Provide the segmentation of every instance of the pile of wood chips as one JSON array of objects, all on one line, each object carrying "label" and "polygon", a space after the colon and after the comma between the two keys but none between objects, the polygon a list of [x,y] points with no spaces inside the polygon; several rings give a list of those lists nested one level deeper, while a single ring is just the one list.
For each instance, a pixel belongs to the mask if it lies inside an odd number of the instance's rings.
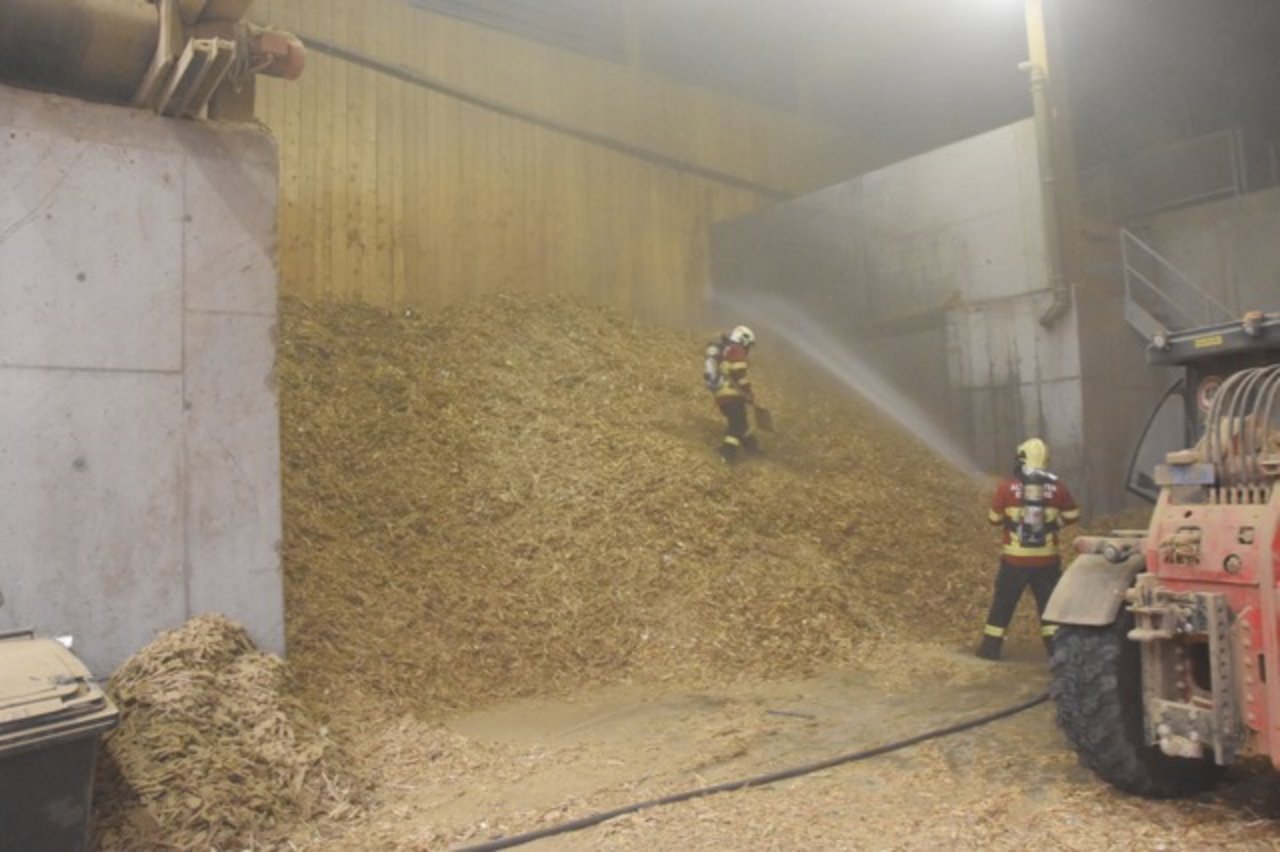
[{"label": "pile of wood chips", "polygon": [[[426,771],[460,778],[501,756],[477,755],[423,723],[450,711],[519,696],[564,694],[598,684],[667,681],[689,686],[802,675],[852,662],[908,684],[960,666],[940,645],[968,645],[979,636],[999,546],[985,518],[991,484],[965,477],[878,413],[761,341],[753,357],[757,393],[773,412],[780,431],[762,436],[766,454],[729,468],[716,454],[724,423],[700,382],[701,352],[710,332],[653,327],[556,297],[501,296],[474,301],[426,318],[355,305],[284,301],[279,363],[285,512],[285,567],[289,664],[255,650],[243,630],[220,616],[205,615],[158,639],[126,663],[107,686],[122,712],[122,726],[106,738],[98,781],[96,841],[100,848],[273,848],[361,823],[372,786]],[[321,718],[348,734],[354,749],[375,729],[408,727],[394,749],[404,767],[336,746]],[[1013,633],[1035,635],[1026,606]]]},{"label": "pile of wood chips", "polygon": [[283,660],[256,650],[242,628],[219,616],[205,615],[159,637],[125,663],[108,682],[107,690],[121,711],[121,725],[104,739],[95,802],[97,847],[105,850],[254,848],[268,846],[301,823],[319,817],[340,821],[357,815],[362,808],[345,773],[346,761],[323,729],[307,716],[291,693]]},{"label": "pile of wood chips", "polygon": [[774,413],[780,431],[762,436],[766,455],[729,468],[716,455],[724,423],[700,381],[701,354],[709,332],[660,328],[554,296],[499,296],[466,303],[427,317],[347,304],[284,302],[278,371],[282,412],[287,623],[291,660],[309,694],[327,705],[372,698],[392,710],[432,714],[516,696],[555,694],[593,684],[632,681],[724,682],[746,677],[794,676],[857,659],[860,648],[885,639],[971,643],[980,634],[997,557],[997,536],[985,522],[989,486],[962,475],[879,414],[761,340],[752,356],[758,396]]}]

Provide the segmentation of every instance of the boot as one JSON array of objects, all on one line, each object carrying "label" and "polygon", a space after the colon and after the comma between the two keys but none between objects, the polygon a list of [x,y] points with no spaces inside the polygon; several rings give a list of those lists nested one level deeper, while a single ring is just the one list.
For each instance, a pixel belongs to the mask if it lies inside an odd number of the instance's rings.
[{"label": "boot", "polygon": [[982,659],[993,660],[999,660],[1001,656],[1002,645],[1003,641],[1000,637],[985,635],[982,640],[976,651],[976,655]]},{"label": "boot", "polygon": [[1051,636],[1043,636],[1042,639],[1046,652],[1049,657],[1052,657],[1054,648],[1053,637]]},{"label": "boot", "polygon": [[732,444],[726,443],[722,443],[719,451],[723,461],[727,464],[733,464],[736,460],[738,447]]}]

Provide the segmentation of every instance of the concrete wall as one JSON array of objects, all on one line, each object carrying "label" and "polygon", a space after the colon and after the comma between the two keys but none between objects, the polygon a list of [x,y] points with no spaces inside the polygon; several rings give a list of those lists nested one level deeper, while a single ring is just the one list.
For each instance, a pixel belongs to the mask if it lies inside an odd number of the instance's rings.
[{"label": "concrete wall", "polygon": [[276,156],[271,137],[256,128],[221,129],[162,119],[141,111],[87,104],[0,86],[0,502],[0,629],[22,627],[75,636],[77,654],[103,675],[154,636],[200,612],[220,611],[243,623],[261,647],[283,653],[278,426],[273,370],[276,305],[275,240]]},{"label": "concrete wall", "polygon": [[[1153,368],[1145,363],[1144,341],[1122,321],[1122,274],[1117,264],[1110,275],[1087,280],[1077,289],[1076,305],[1080,319],[1085,385],[1085,414],[1086,478],[1090,503],[1108,510],[1136,502],[1124,489],[1124,475],[1150,413],[1167,388],[1182,374],[1177,370]],[[1280,310],[1280,248],[1274,236],[1280,232],[1280,188],[1168,212],[1129,227],[1205,292],[1238,315],[1249,309]]]},{"label": "concrete wall", "polygon": [[[1085,377],[1085,478],[1089,502],[1108,511],[1136,502],[1124,489],[1124,476],[1151,411],[1166,390],[1180,375],[1182,371],[1154,368],[1146,364],[1143,339],[1122,321],[1122,274],[1117,263],[1110,276],[1098,276],[1077,288],[1076,305],[1081,329],[1083,370]],[[1164,213],[1131,228],[1194,283],[1237,315],[1251,309],[1280,310],[1280,211],[1280,188]]]},{"label": "concrete wall", "polygon": [[[713,291],[727,316],[748,309],[759,294],[781,296],[816,319],[908,395],[985,470],[1002,473],[1010,466],[1015,445],[1027,435],[1041,435],[1051,444],[1055,468],[1073,483],[1084,478],[1083,379],[1075,310],[1047,329],[1037,321],[1051,302],[1042,229],[1040,186],[1033,125],[1026,120],[712,228]],[[767,335],[771,318],[758,317]]]},{"label": "concrete wall", "polygon": [[1148,366],[1145,355],[1146,341],[1123,319],[1123,287],[1117,271],[1113,276],[1088,278],[1074,288],[1074,304],[1080,330],[1080,356],[1084,380],[1083,445],[1086,450],[1077,491],[1081,502],[1097,513],[1109,513],[1144,503],[1127,491],[1126,480],[1135,450],[1152,411],[1181,371]]},{"label": "concrete wall", "polygon": [[1280,199],[1280,187],[1186,209],[1168,212],[1152,220],[1142,231],[1143,238],[1199,286],[1238,314],[1253,309],[1280,311]]}]

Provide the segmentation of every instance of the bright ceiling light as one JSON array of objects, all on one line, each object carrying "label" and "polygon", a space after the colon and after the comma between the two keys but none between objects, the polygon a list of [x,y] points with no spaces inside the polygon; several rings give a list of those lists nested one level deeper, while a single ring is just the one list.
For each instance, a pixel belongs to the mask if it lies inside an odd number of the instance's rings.
[{"label": "bright ceiling light", "polygon": [[988,12],[993,14],[1002,13],[1022,8],[1026,0],[965,0],[960,5],[969,12]]}]

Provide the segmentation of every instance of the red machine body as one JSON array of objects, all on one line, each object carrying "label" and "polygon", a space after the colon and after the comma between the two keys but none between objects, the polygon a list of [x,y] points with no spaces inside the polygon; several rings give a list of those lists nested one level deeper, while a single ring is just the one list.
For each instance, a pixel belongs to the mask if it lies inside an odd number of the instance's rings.
[{"label": "red machine body", "polygon": [[[1280,769],[1280,634],[1275,567],[1280,564],[1280,503],[1275,489],[1268,489],[1267,500],[1250,503],[1195,504],[1179,502],[1170,488],[1161,498],[1154,512],[1143,549],[1147,572],[1135,586],[1134,605],[1153,604],[1166,597],[1173,601],[1204,596],[1221,597],[1229,614],[1226,637],[1227,646],[1216,660],[1210,652],[1211,639],[1206,635],[1198,642],[1196,633],[1184,633],[1174,666],[1173,688],[1168,695],[1150,694],[1147,703],[1178,698],[1210,714],[1215,714],[1214,664],[1230,666],[1218,679],[1232,685],[1229,715],[1226,738],[1238,740],[1228,751],[1237,756],[1267,754]],[[1168,610],[1138,614],[1138,630],[1145,621],[1168,620]]]},{"label": "red machine body", "polygon": [[1169,796],[1192,792],[1212,784],[1226,767],[1245,757],[1266,755],[1280,769],[1280,605],[1276,571],[1280,563],[1280,314],[1252,313],[1240,322],[1192,330],[1163,341],[1147,353],[1153,363],[1186,368],[1180,389],[1187,426],[1180,437],[1193,446],[1168,452],[1143,481],[1158,497],[1147,529],[1077,539],[1078,558],[1070,565],[1045,614],[1061,624],[1050,663],[1059,724],[1086,766],[1117,787],[1144,795]]}]

